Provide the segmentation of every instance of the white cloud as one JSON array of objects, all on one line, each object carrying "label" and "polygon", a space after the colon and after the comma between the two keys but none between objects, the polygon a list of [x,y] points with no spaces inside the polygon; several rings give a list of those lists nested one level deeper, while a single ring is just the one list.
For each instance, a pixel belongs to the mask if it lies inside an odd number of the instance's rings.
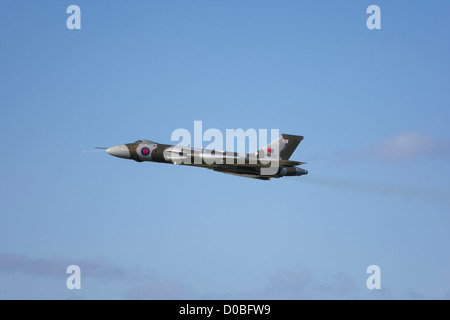
[{"label": "white cloud", "polygon": [[[0,252],[0,275],[12,276],[18,279],[22,278],[22,284],[27,283],[32,279],[46,279],[44,283],[33,288],[32,298],[49,297],[48,287],[52,287],[53,280],[67,279],[66,268],[73,264],[81,266],[82,277],[89,277],[89,281],[83,281],[90,289],[85,289],[79,293],[87,297],[99,298],[88,291],[104,291],[104,295],[111,298],[146,299],[187,299],[196,296],[182,280],[162,277],[149,270],[142,270],[138,268],[131,269],[118,266],[105,258],[71,259],[61,256],[38,258],[34,259],[25,254],[5,253]],[[5,298],[27,296],[28,289],[23,288],[24,292],[16,292],[14,297],[10,291],[4,293],[0,291],[0,297]],[[56,288],[64,288],[64,296],[67,290],[64,281]],[[21,288],[19,284],[14,284],[14,289]],[[72,292],[70,298],[78,298]]]},{"label": "white cloud", "polygon": [[[84,275],[107,281],[95,282],[89,282],[90,289],[86,289],[82,292],[71,292],[70,298],[92,298],[96,299],[104,297],[116,299],[220,299],[267,299],[271,300],[284,299],[290,300],[295,299],[395,299],[386,287],[381,290],[371,291],[365,288],[365,283],[357,283],[353,277],[343,272],[339,272],[333,275],[327,280],[320,279],[307,267],[299,267],[294,270],[281,270],[271,275],[265,283],[258,289],[251,289],[247,291],[224,293],[219,291],[209,292],[199,292],[194,289],[182,279],[176,279],[134,269],[130,270],[118,267],[104,259],[88,259],[73,261],[59,256],[47,258],[33,259],[25,255],[0,253],[0,274],[15,276],[14,289],[17,285],[18,277],[31,276],[40,281],[44,277],[52,277],[58,280],[57,285],[51,285],[47,281],[33,288],[33,293],[29,297],[38,299],[48,297],[54,299],[53,294],[61,294],[55,298],[64,298],[67,294],[64,281],[60,283],[58,279],[66,277],[65,270],[68,265],[74,263],[84,267]],[[0,291],[0,297],[8,299],[14,297],[20,298],[27,295],[30,290],[28,287],[20,287],[23,292]],[[411,291],[405,295],[406,299],[426,299],[423,294]],[[446,293],[443,299],[449,299],[450,293]],[[29,286],[30,279],[26,277],[25,282]],[[79,297],[75,294],[84,294]]]},{"label": "white cloud", "polygon": [[362,285],[356,283],[354,278],[343,272],[338,272],[334,274],[326,281],[318,279],[312,271],[307,267],[299,267],[295,270],[280,270],[270,276],[267,282],[259,289],[232,293],[220,294],[210,292],[202,296],[201,299],[223,299],[240,300],[244,299],[257,300],[309,300],[350,299],[379,299],[383,300],[388,299],[393,299],[389,289],[385,288],[381,290],[370,290],[365,287],[365,278]]},{"label": "white cloud", "polygon": [[125,297],[126,299],[139,300],[172,300],[189,299],[193,299],[197,298],[197,294],[191,290],[191,288],[182,281],[178,281],[167,279],[153,279],[153,281],[147,281],[144,283],[135,286],[126,292]]},{"label": "white cloud", "polygon": [[373,148],[372,152],[381,159],[388,160],[409,160],[432,155],[438,152],[440,145],[434,138],[417,133],[410,132],[408,133],[401,133],[394,136],[383,141],[378,145]]},{"label": "white cloud", "polygon": [[75,259],[71,260],[60,256],[33,259],[26,255],[21,254],[1,253],[0,251],[0,273],[19,273],[42,276],[57,277],[62,275],[65,276],[65,272],[68,266],[73,264],[78,265],[82,268],[84,275],[88,276],[99,277],[116,278],[120,279],[131,275],[128,270],[116,266],[102,258],[86,259]]}]

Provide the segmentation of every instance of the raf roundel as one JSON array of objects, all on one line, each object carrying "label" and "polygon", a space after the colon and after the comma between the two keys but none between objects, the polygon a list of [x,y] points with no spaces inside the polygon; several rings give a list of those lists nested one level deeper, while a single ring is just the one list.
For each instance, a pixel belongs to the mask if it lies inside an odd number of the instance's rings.
[{"label": "raf roundel", "polygon": [[143,156],[147,156],[151,153],[150,152],[149,148],[145,147],[141,149],[141,153]]}]

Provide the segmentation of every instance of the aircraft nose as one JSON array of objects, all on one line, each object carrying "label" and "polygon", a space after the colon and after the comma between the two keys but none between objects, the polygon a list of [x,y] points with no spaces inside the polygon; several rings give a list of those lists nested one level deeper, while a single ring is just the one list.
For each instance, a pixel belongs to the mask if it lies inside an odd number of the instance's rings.
[{"label": "aircraft nose", "polygon": [[113,156],[121,158],[130,159],[130,152],[126,145],[119,145],[106,149],[106,151],[107,153]]}]

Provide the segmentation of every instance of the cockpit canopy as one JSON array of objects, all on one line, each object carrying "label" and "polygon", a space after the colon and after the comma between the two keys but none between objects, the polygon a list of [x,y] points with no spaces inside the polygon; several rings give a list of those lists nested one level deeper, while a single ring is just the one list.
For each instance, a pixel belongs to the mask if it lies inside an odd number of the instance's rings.
[{"label": "cockpit canopy", "polygon": [[133,143],[138,145],[142,143],[145,144],[154,144],[156,143],[148,140],[138,140],[135,142]]}]

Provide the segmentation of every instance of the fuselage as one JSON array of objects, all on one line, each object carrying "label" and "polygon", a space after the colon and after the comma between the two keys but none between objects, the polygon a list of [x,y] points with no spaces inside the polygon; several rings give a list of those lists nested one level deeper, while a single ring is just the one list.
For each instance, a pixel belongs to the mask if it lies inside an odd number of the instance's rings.
[{"label": "fuselage", "polygon": [[[147,140],[139,140],[133,143],[129,143],[116,146],[106,149],[107,153],[116,157],[142,162],[146,161],[182,165],[203,167],[217,171],[266,180],[273,178],[278,178],[284,176],[295,176],[306,175],[308,171],[295,166],[303,163],[276,158],[267,153],[261,154],[260,151],[250,154],[186,147],[162,144]],[[276,168],[269,174],[261,174],[261,168]]]}]

